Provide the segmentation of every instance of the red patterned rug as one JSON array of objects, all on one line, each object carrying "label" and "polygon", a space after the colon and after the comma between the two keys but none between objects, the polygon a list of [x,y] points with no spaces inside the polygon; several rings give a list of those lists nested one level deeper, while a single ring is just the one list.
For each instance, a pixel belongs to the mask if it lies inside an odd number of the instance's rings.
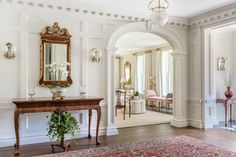
[{"label": "red patterned rug", "polygon": [[111,145],[103,147],[94,148],[82,150],[68,152],[41,156],[39,157],[236,157],[236,153],[228,151],[224,149],[204,142],[196,139],[185,136],[179,136],[171,138],[163,139],[153,139],[145,140],[123,144],[117,145]]}]

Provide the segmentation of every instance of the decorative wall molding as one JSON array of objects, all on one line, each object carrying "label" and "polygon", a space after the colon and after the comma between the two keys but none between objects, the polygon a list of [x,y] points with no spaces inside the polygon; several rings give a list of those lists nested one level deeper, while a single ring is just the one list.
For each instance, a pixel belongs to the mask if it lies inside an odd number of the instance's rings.
[{"label": "decorative wall molding", "polygon": [[[123,13],[125,14],[117,13],[114,12],[114,13],[107,11],[99,11],[95,9],[90,8],[90,9],[85,8],[87,7],[79,7],[75,8],[74,6],[66,6],[53,4],[38,2],[31,0],[2,0],[0,3],[3,2],[1,3],[15,4],[19,6],[26,6],[34,8],[43,9],[56,10],[56,11],[72,13],[86,15],[98,16],[115,20],[122,20],[132,22],[146,22],[148,21],[148,17],[145,15],[135,15],[133,12],[129,11],[127,11],[131,13]],[[169,17],[169,20],[166,25],[169,26],[179,27],[183,27],[188,28],[188,20],[184,18],[175,17],[171,16],[173,17]]]},{"label": "decorative wall molding", "polygon": [[189,19],[189,27],[199,27],[209,25],[216,23],[218,23],[226,20],[235,19],[236,17],[236,3],[232,3],[234,4],[217,9],[214,10],[200,15],[194,17]]}]

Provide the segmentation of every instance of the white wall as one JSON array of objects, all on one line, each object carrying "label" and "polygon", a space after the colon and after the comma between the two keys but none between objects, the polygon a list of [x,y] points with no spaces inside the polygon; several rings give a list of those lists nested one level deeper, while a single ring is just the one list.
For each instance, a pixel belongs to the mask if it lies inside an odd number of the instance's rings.
[{"label": "white wall", "polygon": [[212,48],[209,43],[211,38],[211,29],[217,27],[230,24],[231,23],[235,23],[236,19],[235,10],[236,12],[236,3],[229,6],[217,9],[212,11],[189,19],[189,23],[190,27],[189,32],[189,37],[190,41],[189,46],[189,87],[188,91],[189,95],[189,118],[191,126],[196,126],[198,125],[207,128],[212,127],[216,122],[215,118],[216,114],[216,102],[215,100],[216,96],[214,90],[214,85],[215,79],[213,71],[215,66],[213,63],[215,59],[212,54]]},{"label": "white wall", "polygon": [[[216,34],[213,30],[212,35],[211,41],[212,52],[214,57],[213,61],[214,74],[215,80],[214,84],[215,82],[214,88],[215,86],[215,94],[216,98],[225,98],[224,93],[226,91],[226,87],[224,84],[224,78],[225,80],[227,76],[226,75],[227,71],[230,71],[232,75],[235,75],[233,65],[234,60],[233,56],[234,50],[234,35],[232,31],[224,32],[216,32]],[[216,104],[216,117],[217,117],[219,121],[224,121],[224,108],[223,104]],[[217,68],[217,59],[218,57],[222,57],[226,58],[226,71],[218,71]],[[235,84],[235,82],[233,79],[234,83],[232,84]]]},{"label": "white wall", "polygon": [[[3,55],[0,56],[0,69],[1,73],[0,78],[0,123],[1,127],[0,132],[0,146],[13,145],[15,140],[13,116],[15,106],[11,101],[15,98],[23,98],[27,97],[27,85],[36,85],[36,97],[51,97],[49,89],[37,85],[39,79],[40,55],[40,32],[47,26],[51,26],[54,22],[58,22],[61,27],[67,28],[72,36],[71,41],[71,63],[73,85],[69,88],[66,97],[79,95],[79,90],[81,85],[86,86],[87,90],[87,94],[91,96],[104,97],[105,101],[101,102],[102,110],[101,127],[100,134],[105,134],[107,122],[106,118],[107,112],[106,107],[106,55],[105,50],[109,37],[115,29],[128,22],[110,20],[103,17],[81,13],[64,10],[57,10],[55,5],[52,9],[45,7],[40,7],[35,4],[31,5],[26,3],[21,4],[15,3],[10,3],[7,1],[0,1],[0,47],[3,47],[7,42],[11,42],[16,46],[17,50],[16,58],[12,60],[5,59]],[[46,135],[46,125],[48,113],[37,113],[33,114],[25,114],[20,116],[20,129],[21,143],[36,143],[50,140]],[[87,111],[78,111],[72,113],[80,123],[80,132],[76,137],[86,136],[88,127]],[[103,53],[103,59],[101,64],[89,62],[89,51],[93,48],[99,48]],[[95,111],[93,118],[93,135],[96,124],[95,118],[97,113]]]}]

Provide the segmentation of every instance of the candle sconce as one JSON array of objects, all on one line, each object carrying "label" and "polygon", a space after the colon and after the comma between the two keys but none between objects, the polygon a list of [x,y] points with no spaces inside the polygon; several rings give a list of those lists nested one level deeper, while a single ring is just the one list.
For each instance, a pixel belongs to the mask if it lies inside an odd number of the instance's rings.
[{"label": "candle sconce", "polygon": [[217,70],[220,71],[225,71],[225,67],[226,59],[223,57],[218,57],[217,60]]},{"label": "candle sconce", "polygon": [[7,42],[4,48],[4,54],[5,58],[10,59],[14,59],[16,55],[15,51],[16,53],[16,48],[14,47],[12,43],[8,42],[8,44]]},{"label": "candle sconce", "polygon": [[96,48],[94,48],[91,50],[91,54],[90,59],[93,63],[94,62],[100,63],[101,61],[102,55],[100,50]]}]

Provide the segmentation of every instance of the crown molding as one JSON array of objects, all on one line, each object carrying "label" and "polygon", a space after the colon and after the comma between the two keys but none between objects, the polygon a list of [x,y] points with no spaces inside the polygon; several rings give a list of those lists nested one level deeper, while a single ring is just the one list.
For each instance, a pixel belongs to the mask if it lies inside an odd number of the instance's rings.
[{"label": "crown molding", "polygon": [[235,19],[236,17],[236,2],[230,5],[213,10],[191,18],[189,20],[189,27],[199,27],[209,25],[216,23],[218,23],[226,20]]},{"label": "crown molding", "polygon": [[[71,0],[67,0],[66,2],[57,0],[53,1],[43,0],[38,1],[32,0],[0,0],[0,4],[1,3],[15,4],[19,6],[25,6],[34,8],[39,9],[48,9],[53,11],[57,11],[71,13],[81,15],[87,15],[98,16],[114,20],[119,20],[131,22],[148,22],[148,16],[143,13],[140,13],[131,11],[123,10],[115,8],[113,9],[105,7],[99,7],[91,5],[85,4]],[[169,20],[165,26],[173,27],[188,28],[194,27],[198,27],[230,19],[236,18],[236,2],[232,4],[221,8],[219,8],[188,19],[186,18],[182,18],[171,16],[170,15]]]},{"label": "crown molding", "polygon": [[[37,9],[46,9],[54,11],[58,11],[63,12],[72,13],[80,15],[87,15],[98,16],[106,18],[115,20],[119,20],[131,22],[144,22],[148,21],[148,16],[142,13],[138,13],[136,12],[118,9],[114,9],[103,7],[99,7],[91,5],[79,3],[72,0],[67,0],[66,3],[57,0],[52,2],[53,1],[43,0],[38,1],[32,0],[0,0],[0,3],[14,4],[20,7],[20,6],[29,7]],[[184,18],[180,18],[171,16],[169,19],[168,23],[166,24],[167,26],[184,27],[188,27],[188,20]]]}]

